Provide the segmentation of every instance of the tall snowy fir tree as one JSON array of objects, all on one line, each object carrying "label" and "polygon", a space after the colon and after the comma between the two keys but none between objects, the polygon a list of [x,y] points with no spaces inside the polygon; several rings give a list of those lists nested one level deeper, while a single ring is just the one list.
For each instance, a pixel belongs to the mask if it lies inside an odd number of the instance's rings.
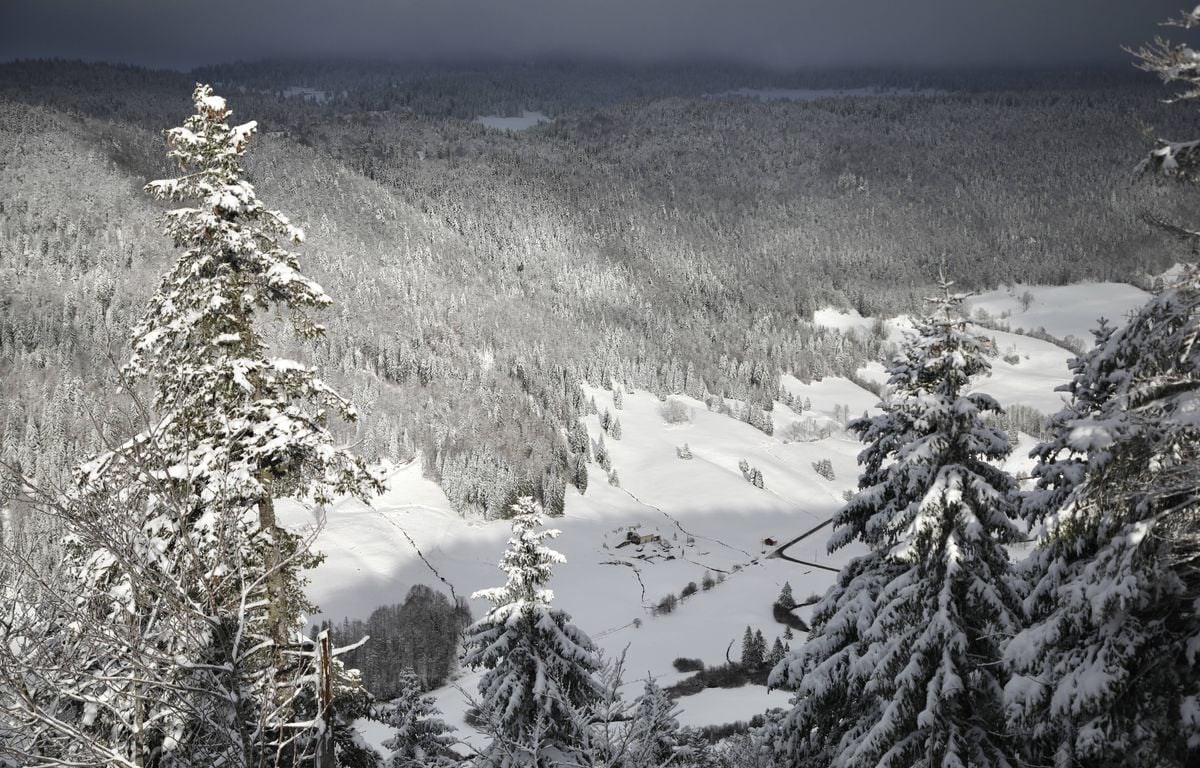
[{"label": "tall snowy fir tree", "polygon": [[[1014,674],[1006,692],[1013,728],[1028,735],[1030,761],[1053,766],[1190,766],[1200,760],[1200,524],[1200,274],[1195,265],[1186,265],[1124,326],[1099,337],[1090,356],[1094,390],[1105,394],[1059,422],[1056,437],[1038,452],[1042,468],[1062,455],[1087,470],[1040,519],[1039,548],[1031,558],[1032,585],[1025,604],[1031,624],[1009,644],[1006,655]],[[1161,41],[1139,53],[1144,68],[1189,87],[1184,99],[1198,96],[1200,72],[1193,50]],[[1196,142],[1161,145],[1141,168],[1192,183],[1198,182]],[[1150,217],[1152,221],[1194,241],[1195,231]],[[1200,8],[1177,22],[1186,29],[1200,25]]]},{"label": "tall snowy fir tree", "polygon": [[1008,455],[1007,438],[985,420],[1000,408],[988,395],[968,392],[974,379],[990,369],[981,341],[966,331],[960,312],[962,299],[945,283],[935,314],[917,324],[917,336],[889,369],[888,396],[881,415],[854,420],[850,426],[868,445],[858,458],[863,467],[859,491],[836,517],[831,551],[858,540],[871,551],[851,562],[815,609],[810,639],[772,671],[771,684],[795,689],[794,708],[780,726],[778,747],[786,763],[803,766],[1009,766],[1012,748],[1004,737],[1001,703],[1000,637],[1017,629],[1017,598],[1008,583],[1008,562],[1004,544],[1016,539],[1016,481],[992,464]]},{"label": "tall snowy fir tree", "polygon": [[155,197],[193,203],[166,214],[166,232],[182,252],[132,333],[133,356],[122,372],[129,392],[152,391],[145,431],[76,470],[77,489],[67,508],[69,563],[76,599],[62,610],[76,619],[65,626],[87,637],[64,637],[62,645],[85,656],[63,696],[81,707],[79,720],[51,726],[65,754],[104,754],[101,764],[151,766],[274,765],[315,749],[316,725],[293,722],[299,708],[312,701],[315,654],[299,632],[306,605],[299,570],[315,561],[304,540],[278,527],[274,501],[285,496],[318,506],[340,493],[367,498],[381,487],[360,460],[335,445],[326,423],[331,414],[353,421],[353,408],[300,362],[270,357],[255,315],[268,310],[286,310],[300,340],[317,339],[324,333],[305,313],[332,303],[319,286],[303,275],[289,246],[303,238],[284,216],[261,205],[238,163],[256,130],[254,122],[231,126],[225,101],[200,84],[193,94],[196,114],[167,133],[170,157],[178,161],[183,175],[146,186]]},{"label": "tall snowy fir tree", "polygon": [[598,703],[603,691],[595,675],[602,666],[596,649],[589,637],[572,624],[566,612],[551,607],[553,592],[546,588],[554,565],[565,561],[562,555],[543,544],[560,533],[554,529],[542,530],[541,508],[529,497],[523,497],[513,506],[512,535],[499,566],[508,576],[505,586],[479,591],[472,597],[488,599],[494,606],[487,615],[467,631],[463,665],[486,669],[479,684],[482,728],[492,740],[479,759],[485,766],[551,766],[587,764],[588,756],[580,749],[590,741],[585,718],[580,716]]}]

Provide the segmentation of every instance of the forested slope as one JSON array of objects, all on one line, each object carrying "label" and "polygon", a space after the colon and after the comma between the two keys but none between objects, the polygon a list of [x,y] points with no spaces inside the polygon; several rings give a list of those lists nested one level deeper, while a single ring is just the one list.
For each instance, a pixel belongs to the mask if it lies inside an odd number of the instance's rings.
[{"label": "forested slope", "polygon": [[[845,337],[807,322],[822,305],[853,306],[867,314],[912,309],[936,269],[980,289],[1015,280],[1050,283],[1160,271],[1174,259],[1162,236],[1129,220],[1142,208],[1188,202],[1174,192],[1132,186],[1120,171],[1147,142],[1135,114],[1167,121],[1150,88],[1099,88],[762,104],[743,99],[643,99],[561,116],[552,124],[515,135],[420,110],[354,111],[352,94],[323,106],[229,84],[225,91],[237,116],[261,123],[247,166],[261,197],[307,230],[304,267],[339,300],[323,319],[331,331],[315,360],[364,413],[352,436],[363,453],[401,458],[421,450],[457,506],[496,514],[521,486],[555,504],[566,482],[580,483],[580,465],[563,433],[589,410],[579,380],[748,400],[745,419],[772,403],[781,371],[807,377],[843,372],[883,353],[882,338]],[[7,370],[1,440],[5,456],[43,478],[97,446],[89,422],[120,425],[104,404],[129,326],[172,254],[155,221],[160,209],[140,191],[146,180],[166,174],[159,131],[186,111],[187,76],[123,68],[29,63],[0,67],[0,274],[8,287],[0,303],[0,361]]]}]

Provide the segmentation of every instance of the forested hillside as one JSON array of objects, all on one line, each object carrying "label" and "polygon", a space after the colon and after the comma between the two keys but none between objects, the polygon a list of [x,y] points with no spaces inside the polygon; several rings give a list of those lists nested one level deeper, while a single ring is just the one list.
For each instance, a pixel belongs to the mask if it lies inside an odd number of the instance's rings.
[{"label": "forested hillside", "polygon": [[[470,70],[388,82],[408,103],[378,97],[379,76],[322,104],[281,95],[287,86],[323,84],[286,65],[219,71],[236,112],[261,124],[247,167],[260,196],[308,231],[304,267],[338,299],[322,319],[330,332],[311,357],[364,413],[350,439],[364,455],[404,459],[420,451],[459,509],[499,515],[523,490],[561,511],[564,483],[586,486],[587,440],[564,439],[590,407],[579,382],[708,396],[748,402],[736,415],[757,422],[778,394],[778,375],[850,374],[864,361],[886,357],[882,335],[842,335],[809,322],[814,309],[852,306],[868,316],[912,310],[938,268],[967,287],[990,288],[1009,282],[1058,283],[1156,273],[1174,263],[1180,246],[1135,219],[1144,208],[1168,213],[1195,202],[1194,193],[1132,184],[1126,170],[1155,134],[1174,135],[1182,118],[1157,105],[1155,88],[1127,82],[1077,82],[1061,89],[997,82],[995,91],[794,102],[700,96],[743,84],[751,71],[695,78],[693,71],[660,74],[649,93],[631,93],[623,73],[592,73],[592,98],[551,107],[521,95],[524,80],[511,76],[499,90],[510,104],[468,99],[466,111],[427,97],[462,82],[465,94],[487,89]],[[0,306],[0,362],[6,370],[0,451],[37,477],[56,479],[65,463],[100,446],[96,425],[127,433],[108,401],[131,321],[173,255],[158,233],[159,207],[140,191],[146,180],[167,174],[159,130],[185,111],[190,78],[174,73],[59,62],[0,66],[0,276],[10,288]],[[520,133],[496,131],[462,119],[473,111],[547,107],[556,122]]]}]

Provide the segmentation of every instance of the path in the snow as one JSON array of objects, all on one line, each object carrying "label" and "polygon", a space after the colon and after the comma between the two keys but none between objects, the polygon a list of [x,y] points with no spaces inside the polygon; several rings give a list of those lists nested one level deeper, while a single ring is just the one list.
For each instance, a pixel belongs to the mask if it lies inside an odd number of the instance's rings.
[{"label": "path in the snow", "polygon": [[833,522],[833,518],[831,518],[780,546],[766,556],[769,558],[777,558],[806,566],[834,572],[840,572],[840,569],[794,558],[785,554],[785,550],[829,525]]}]

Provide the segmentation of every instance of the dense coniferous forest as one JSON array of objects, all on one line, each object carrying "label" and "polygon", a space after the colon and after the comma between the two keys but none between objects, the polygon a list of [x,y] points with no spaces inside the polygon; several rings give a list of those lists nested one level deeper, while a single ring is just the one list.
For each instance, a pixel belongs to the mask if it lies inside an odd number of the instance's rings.
[{"label": "dense coniferous forest", "polygon": [[[1157,102],[1154,88],[1127,75],[931,79],[902,73],[843,73],[803,78],[704,65],[631,71],[603,66],[509,67],[487,77],[472,69],[278,63],[208,70],[263,127],[247,167],[257,187],[317,236],[307,257],[314,275],[340,298],[327,337],[311,354],[364,411],[352,437],[366,456],[404,460],[419,454],[462,510],[498,516],[524,491],[561,512],[564,484],[581,484],[563,435],[588,408],[577,382],[745,400],[744,417],[771,404],[781,371],[809,379],[889,356],[878,338],[844,335],[810,325],[811,312],[829,304],[872,315],[911,311],[937,269],[975,289],[1019,281],[1052,284],[1158,272],[1175,261],[1179,246],[1134,218],[1144,209],[1185,207],[1188,196],[1129,182],[1130,161],[1153,135],[1177,134],[1180,117]],[[155,228],[156,207],[139,193],[140,180],[164,174],[159,128],[180,109],[190,76],[118,66],[25,61],[0,67],[6,199],[0,212],[8,293],[0,320],[0,355],[13,370],[3,419],[4,455],[41,477],[57,478],[65,460],[103,440],[88,424],[118,424],[107,397],[130,315],[165,257]],[[908,84],[937,86],[939,95],[776,101],[700,97],[748,83],[813,87]],[[506,112],[529,91],[552,102],[520,101],[556,114],[555,122],[514,134],[462,120],[471,113]],[[324,103],[282,94],[295,84],[330,90]],[[448,105],[429,95],[462,92],[463,104]]]},{"label": "dense coniferous forest", "polygon": [[350,646],[365,635],[373,639],[368,644],[344,655],[341,659],[348,667],[361,670],[364,687],[380,700],[391,700],[404,693],[402,683],[406,672],[413,675],[422,691],[442,686],[455,668],[462,633],[471,623],[470,609],[462,602],[453,603],[442,593],[423,585],[416,585],[410,589],[403,603],[378,607],[366,620],[345,618],[339,623],[325,622],[311,632],[330,629],[337,645]]}]

